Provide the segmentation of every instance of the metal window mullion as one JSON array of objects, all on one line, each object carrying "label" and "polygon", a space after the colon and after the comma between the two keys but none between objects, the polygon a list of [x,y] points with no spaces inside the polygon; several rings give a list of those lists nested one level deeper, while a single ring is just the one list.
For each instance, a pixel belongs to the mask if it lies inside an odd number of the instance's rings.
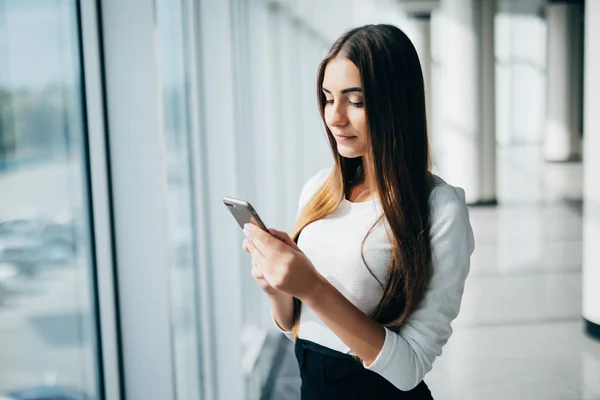
[{"label": "metal window mullion", "polygon": [[117,301],[116,297],[117,285],[114,274],[114,269],[112,223],[110,197],[110,179],[108,171],[108,161],[104,115],[104,100],[101,63],[102,58],[99,32],[97,3],[91,0],[86,0],[79,3],[79,12],[81,35],[81,47],[83,51],[82,75],[85,86],[84,88],[89,162],[89,195],[92,206],[89,225],[92,229],[92,241],[96,281],[97,305],[98,314],[97,319],[99,324],[97,336],[99,343],[102,371],[99,372],[103,378],[98,382],[104,386],[99,389],[105,400],[123,400],[122,369],[120,354],[120,340]]}]

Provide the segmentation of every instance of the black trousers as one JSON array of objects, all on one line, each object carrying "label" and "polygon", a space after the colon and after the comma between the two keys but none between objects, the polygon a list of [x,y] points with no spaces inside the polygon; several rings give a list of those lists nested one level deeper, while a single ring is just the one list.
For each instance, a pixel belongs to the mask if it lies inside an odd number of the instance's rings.
[{"label": "black trousers", "polygon": [[362,364],[356,360],[350,355],[339,352],[306,340],[297,339],[295,346],[295,352],[300,370],[302,383],[301,390],[301,400],[334,400],[338,399],[349,400],[393,399],[404,400],[434,400],[424,380],[411,391],[405,392],[401,391],[380,375],[364,368]]}]

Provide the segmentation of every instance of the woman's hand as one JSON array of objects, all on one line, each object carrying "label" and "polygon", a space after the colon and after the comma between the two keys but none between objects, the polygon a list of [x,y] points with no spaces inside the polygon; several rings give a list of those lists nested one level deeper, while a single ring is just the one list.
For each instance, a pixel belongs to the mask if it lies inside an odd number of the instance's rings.
[{"label": "woman's hand", "polygon": [[244,228],[246,239],[243,246],[252,256],[252,275],[263,290],[269,294],[273,294],[280,290],[301,300],[307,299],[315,293],[322,281],[322,277],[316,270],[310,261],[286,233],[270,229],[268,233],[252,224],[246,224]]},{"label": "woman's hand", "polygon": [[[269,296],[275,295],[280,292],[271,286],[267,282],[264,278],[261,271],[259,269],[255,264],[253,259],[252,264],[251,274],[261,289]],[[243,250],[250,254],[255,250],[254,246],[247,240],[249,239],[244,239],[242,246]]]}]

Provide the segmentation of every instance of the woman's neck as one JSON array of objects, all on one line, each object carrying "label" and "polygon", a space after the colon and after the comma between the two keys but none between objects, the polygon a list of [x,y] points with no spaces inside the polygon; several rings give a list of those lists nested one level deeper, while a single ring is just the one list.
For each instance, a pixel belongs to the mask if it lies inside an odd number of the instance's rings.
[{"label": "woman's neck", "polygon": [[366,163],[363,157],[363,178],[362,182],[353,186],[350,190],[349,197],[349,201],[356,202],[368,201],[377,198],[377,189],[376,180],[374,172],[374,169],[370,163]]}]

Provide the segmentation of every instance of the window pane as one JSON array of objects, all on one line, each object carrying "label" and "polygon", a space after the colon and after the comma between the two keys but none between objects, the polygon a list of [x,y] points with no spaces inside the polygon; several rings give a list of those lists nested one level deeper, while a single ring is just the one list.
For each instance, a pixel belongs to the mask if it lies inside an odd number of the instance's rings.
[{"label": "window pane", "polygon": [[[93,286],[93,266],[90,254],[88,214],[85,138],[76,2],[64,0],[0,0],[0,396],[11,398],[70,398],[91,399],[98,398],[95,301]],[[9,395],[29,389],[28,395]]]},{"label": "window pane", "polygon": [[177,395],[178,399],[195,400],[200,399],[200,363],[198,326],[197,277],[197,265],[194,255],[194,236],[192,204],[192,187],[190,155],[190,129],[187,84],[185,25],[181,1],[158,0],[156,3],[160,59],[160,71],[163,101],[163,125],[167,170],[167,184],[169,236],[172,267],[171,272],[171,288],[173,324],[172,328],[175,354],[175,372]]}]

